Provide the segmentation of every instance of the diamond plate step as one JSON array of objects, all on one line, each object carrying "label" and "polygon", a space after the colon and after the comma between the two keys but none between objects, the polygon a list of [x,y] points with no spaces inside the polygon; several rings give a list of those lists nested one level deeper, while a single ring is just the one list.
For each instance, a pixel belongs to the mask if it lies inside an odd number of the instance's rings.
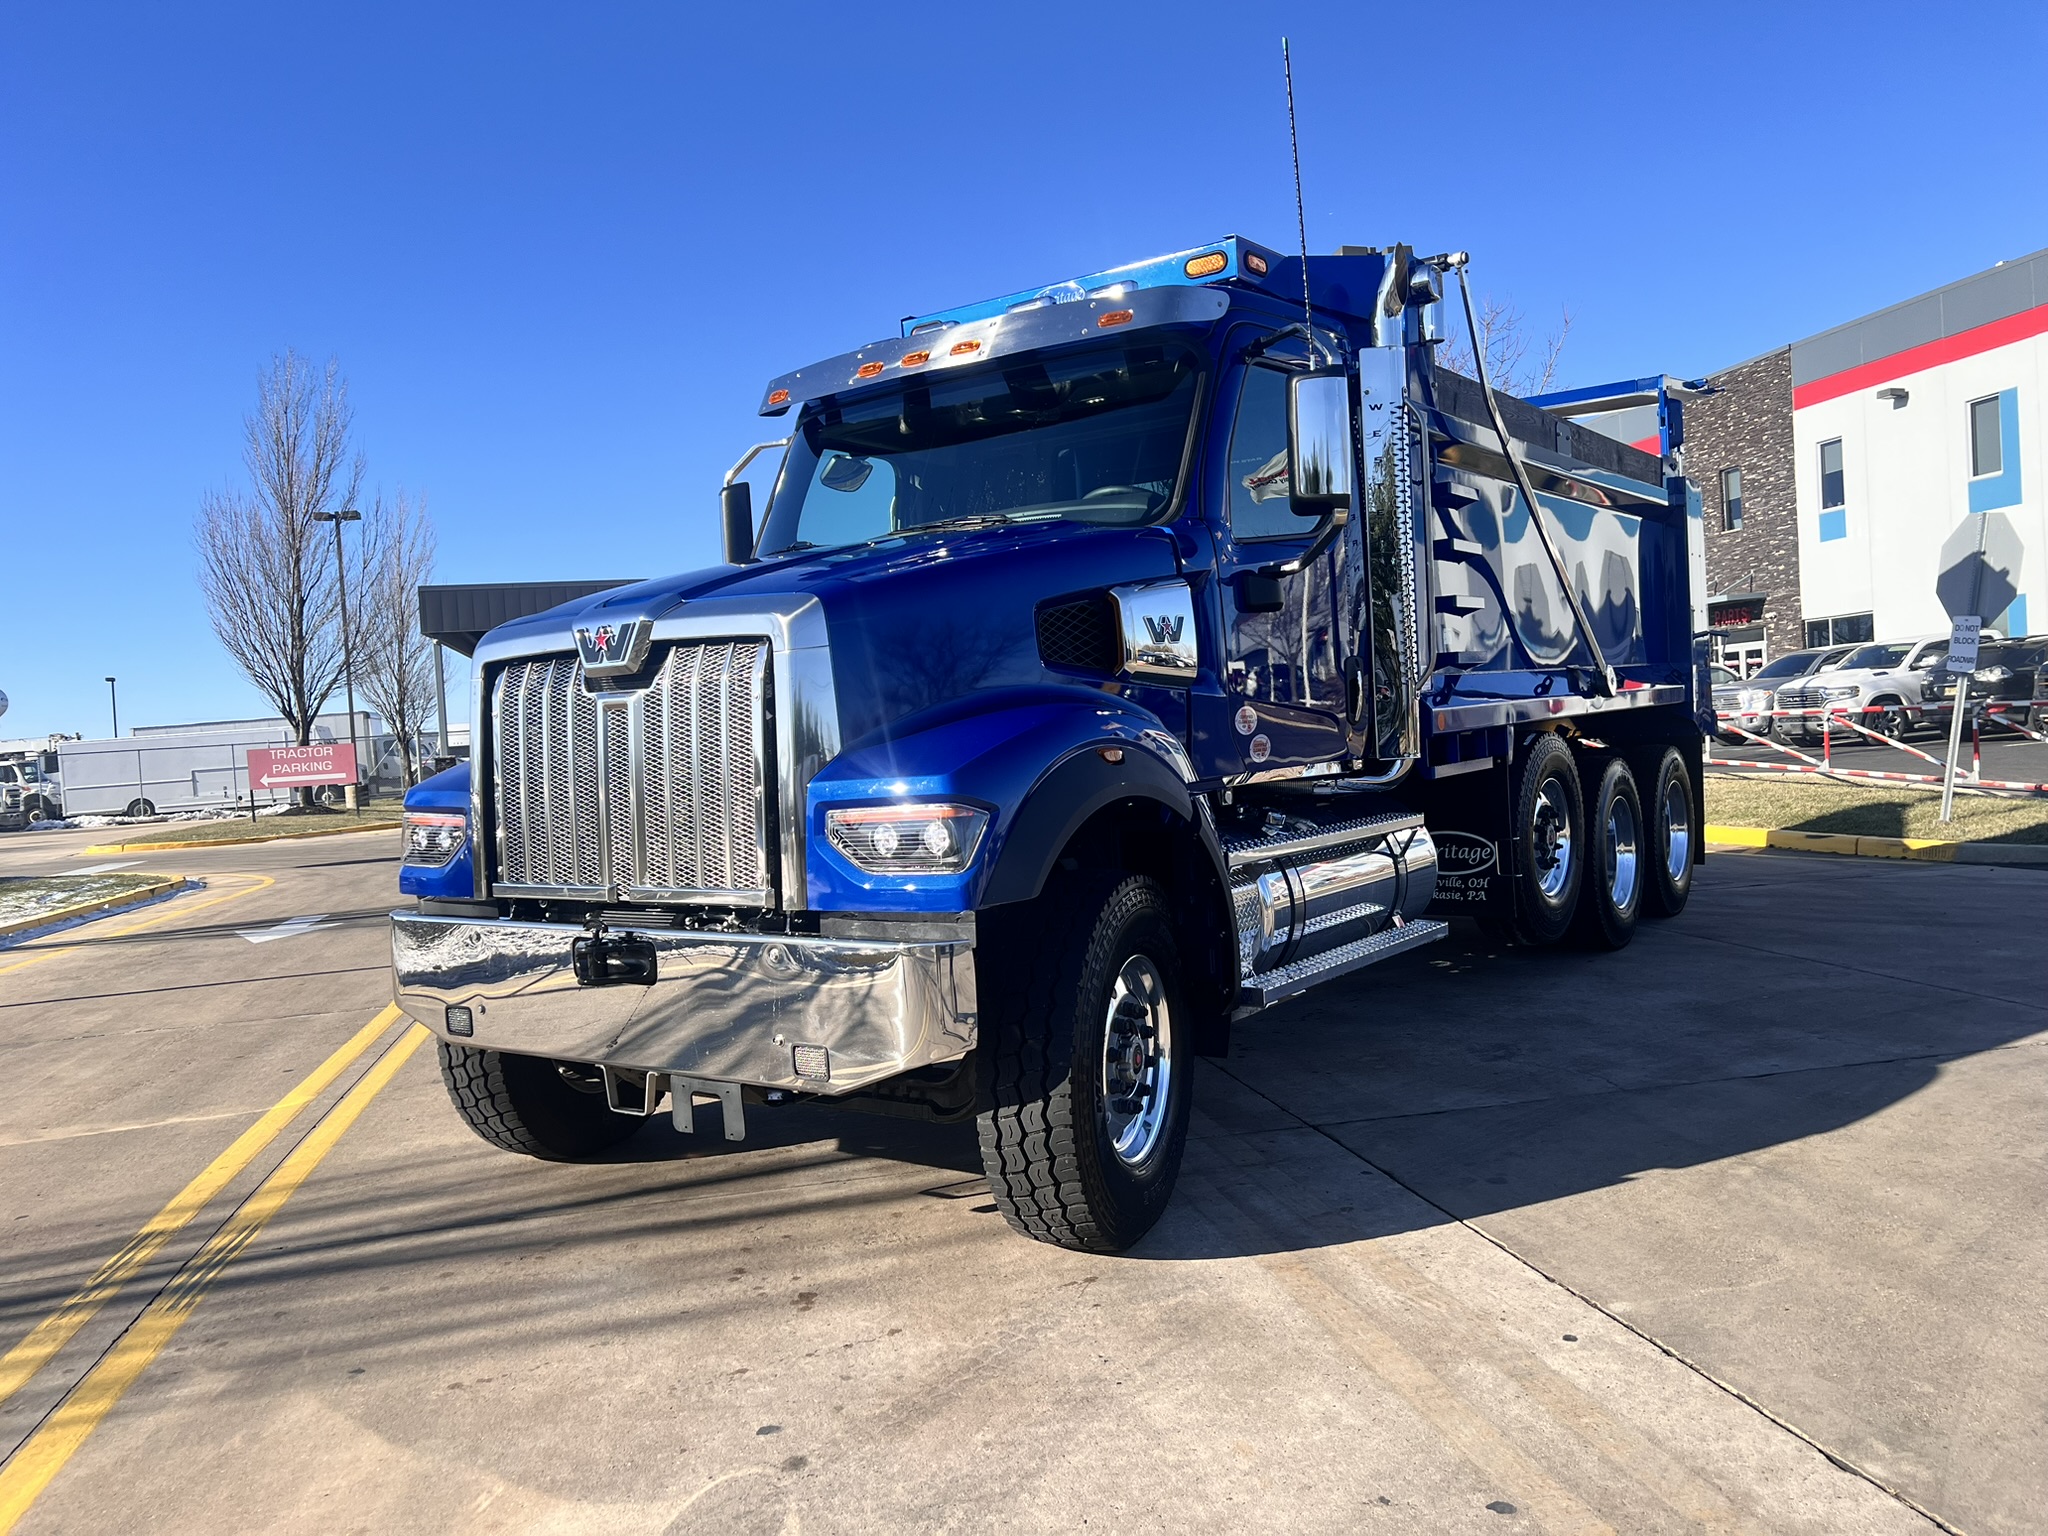
[{"label": "diamond plate step", "polygon": [[1299,960],[1281,968],[1241,981],[1238,1017],[1304,992],[1319,983],[1378,962],[1445,937],[1449,930],[1447,921],[1420,918],[1360,940]]}]

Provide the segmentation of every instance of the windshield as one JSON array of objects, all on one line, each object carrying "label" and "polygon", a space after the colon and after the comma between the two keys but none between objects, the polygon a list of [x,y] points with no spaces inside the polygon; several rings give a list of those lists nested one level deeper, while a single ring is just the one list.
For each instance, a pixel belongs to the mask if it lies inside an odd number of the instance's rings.
[{"label": "windshield", "polygon": [[1752,676],[1757,680],[1762,680],[1801,676],[1806,674],[1823,653],[1815,651],[1789,653],[1770,662]]},{"label": "windshield", "polygon": [[1842,665],[1846,669],[1884,669],[1898,666],[1911,648],[1911,643],[1881,643],[1865,646],[1851,654]]},{"label": "windshield", "polygon": [[926,378],[876,396],[823,407],[799,424],[761,537],[761,554],[862,543],[912,529],[946,525],[1063,520],[1128,527],[1154,521],[1173,503],[1187,447],[1202,359],[1177,345],[1150,343],[1023,357],[988,372]]},{"label": "windshield", "polygon": [[1725,666],[1716,665],[1711,667],[1710,671],[1712,684],[1717,687],[1732,686],[1738,684],[1741,680],[1737,674]]}]

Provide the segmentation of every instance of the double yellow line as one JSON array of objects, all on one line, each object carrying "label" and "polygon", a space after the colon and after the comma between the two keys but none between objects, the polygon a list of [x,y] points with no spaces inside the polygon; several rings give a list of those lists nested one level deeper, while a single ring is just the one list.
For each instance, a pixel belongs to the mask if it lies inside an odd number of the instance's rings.
[{"label": "double yellow line", "polygon": [[[425,1040],[429,1032],[415,1024],[402,1032],[331,1110],[321,1117],[281,1163],[177,1272],[122,1335],[0,1469],[0,1536],[9,1531],[139,1376],[165,1348],[227,1265],[249,1245]],[[176,1234],[187,1226],[311,1104],[403,1016],[389,1005],[262,1116],[158,1212],[74,1294],[0,1359],[0,1405],[13,1396]]]}]

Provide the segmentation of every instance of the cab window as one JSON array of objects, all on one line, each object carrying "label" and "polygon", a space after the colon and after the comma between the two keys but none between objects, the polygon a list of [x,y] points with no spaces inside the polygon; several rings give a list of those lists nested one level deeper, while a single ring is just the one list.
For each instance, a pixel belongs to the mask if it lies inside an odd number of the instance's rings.
[{"label": "cab window", "polygon": [[1233,425],[1229,453],[1229,515],[1233,536],[1239,540],[1305,536],[1310,524],[1293,512],[1289,493],[1288,372],[1274,366],[1256,365],[1246,368]]}]

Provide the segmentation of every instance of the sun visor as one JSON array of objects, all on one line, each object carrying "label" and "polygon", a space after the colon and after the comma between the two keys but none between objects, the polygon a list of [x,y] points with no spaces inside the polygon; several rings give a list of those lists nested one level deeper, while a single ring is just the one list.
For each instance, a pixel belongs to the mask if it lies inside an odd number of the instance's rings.
[{"label": "sun visor", "polygon": [[978,364],[1035,350],[1165,326],[1208,326],[1222,317],[1230,302],[1227,294],[1210,287],[1176,287],[1047,297],[1044,302],[982,319],[936,325],[909,336],[888,339],[773,379],[765,392],[759,414],[774,417],[808,401],[894,385],[906,377]]}]

